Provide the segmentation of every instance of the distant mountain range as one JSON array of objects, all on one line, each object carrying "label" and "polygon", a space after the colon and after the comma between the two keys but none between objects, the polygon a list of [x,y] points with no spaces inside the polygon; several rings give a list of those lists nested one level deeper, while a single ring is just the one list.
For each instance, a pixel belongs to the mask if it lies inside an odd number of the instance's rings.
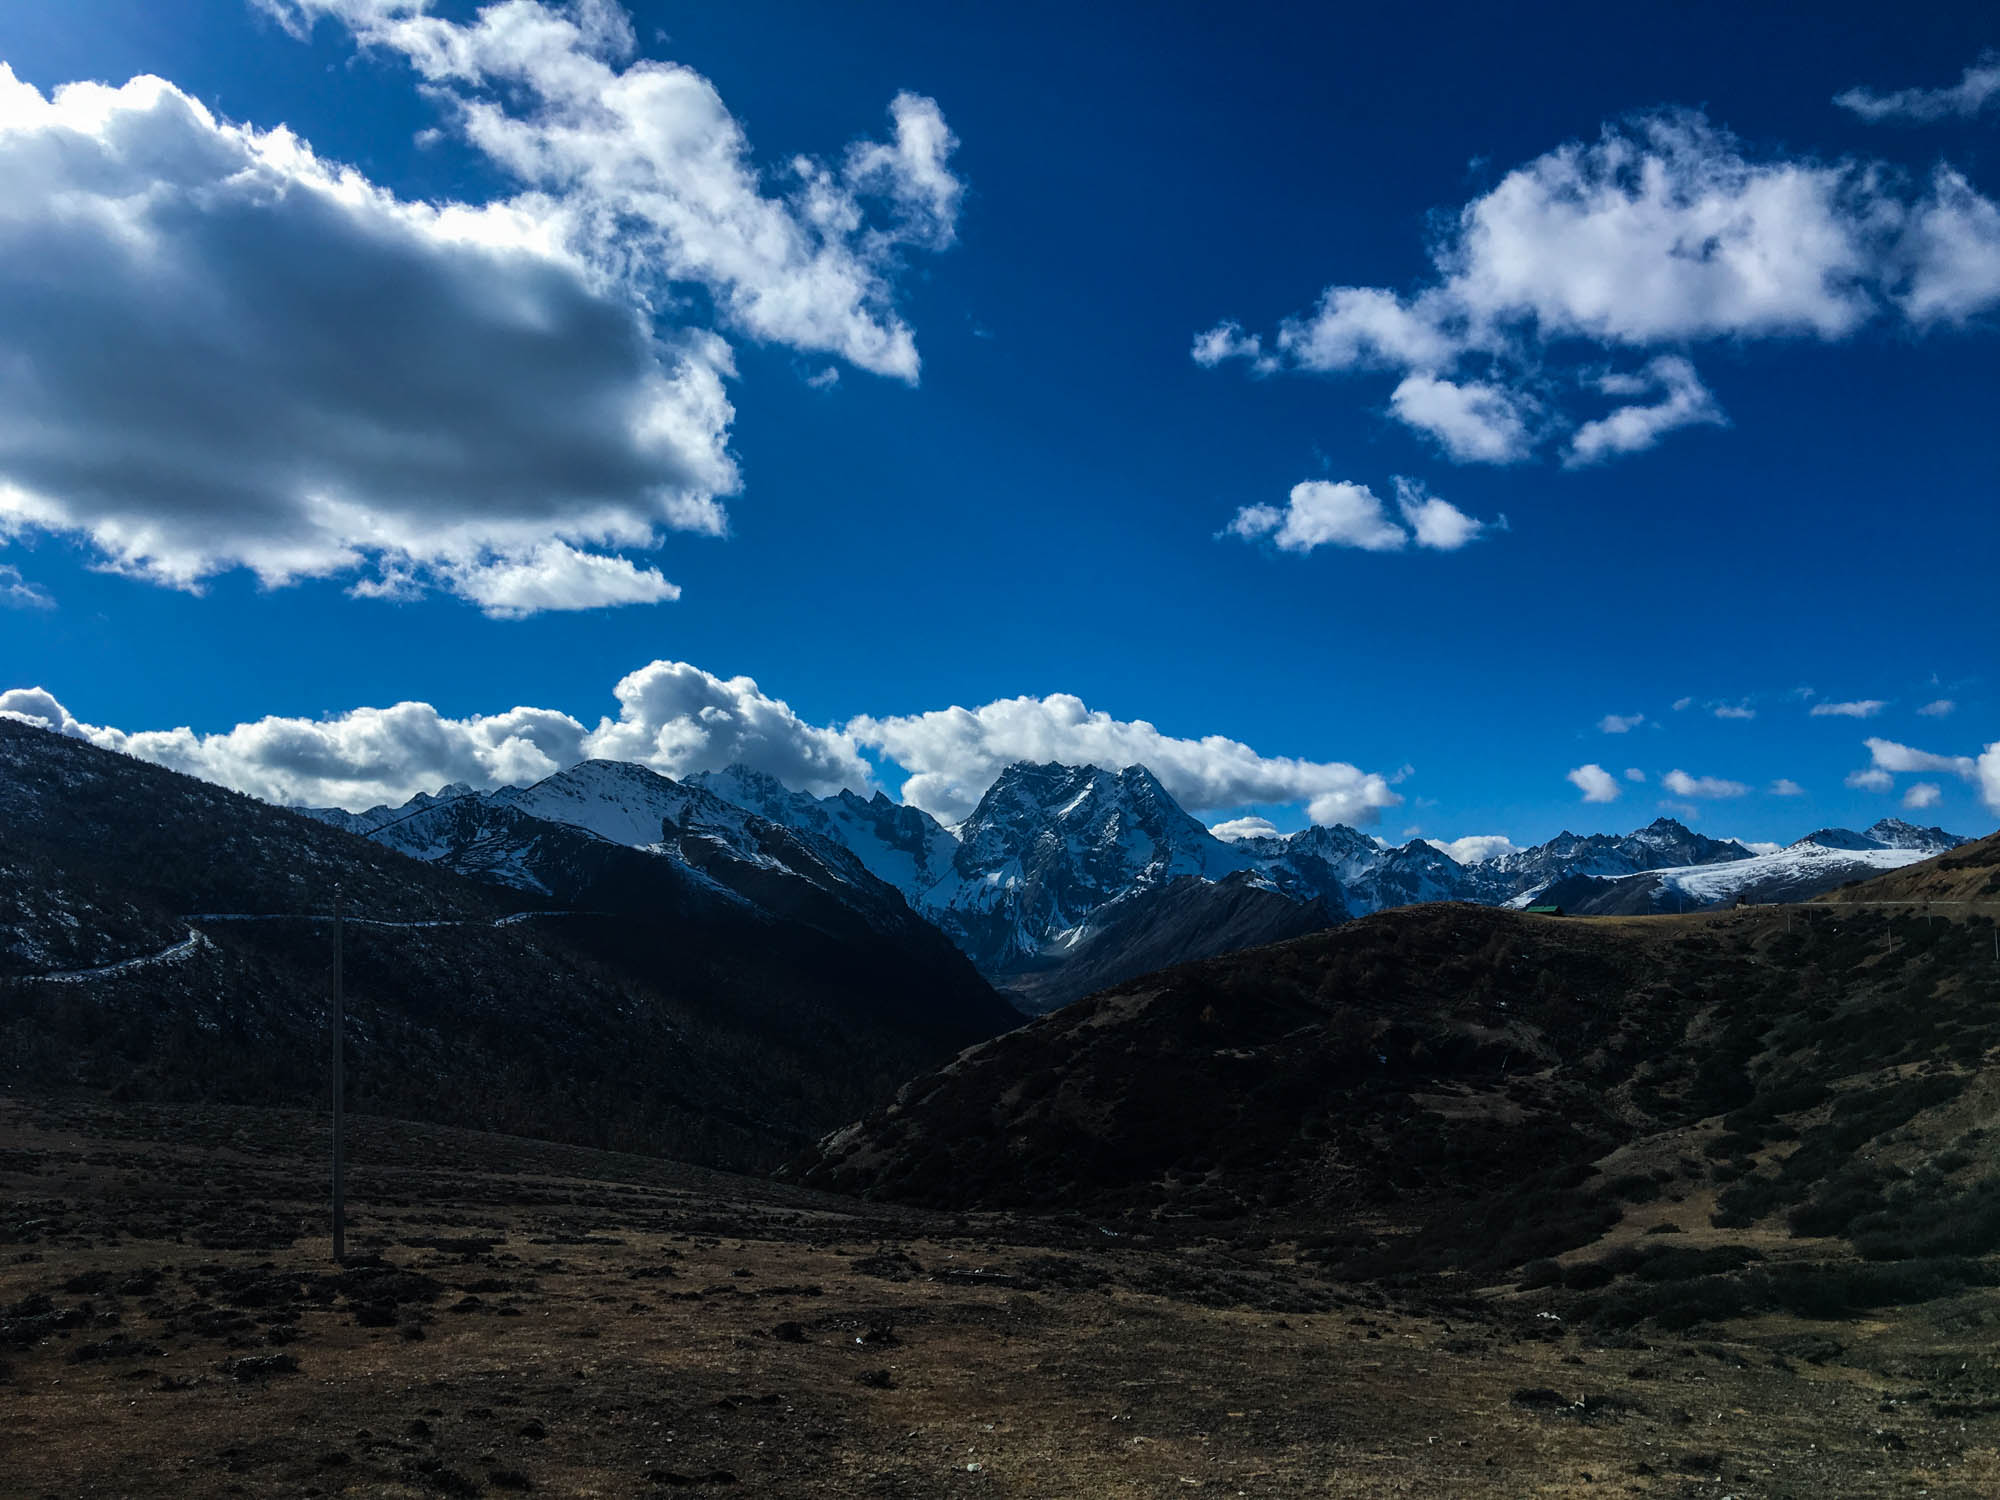
[{"label": "distant mountain range", "polygon": [[821,923],[853,922],[921,944],[933,925],[1024,1010],[1042,1011],[1150,969],[1301,934],[1390,907],[1440,900],[1496,905],[1558,904],[1583,915],[1690,909],[1744,901],[1797,900],[1962,844],[1958,836],[1888,818],[1862,832],[1825,828],[1774,854],[1706,837],[1667,817],[1624,836],[1564,832],[1544,844],[1468,864],[1419,839],[1394,847],[1347,826],[1313,826],[1291,835],[1222,840],[1180,806],[1148,769],[1019,763],[1006,768],[956,830],[881,794],[812,797],[742,765],[677,781],[635,764],[592,760],[526,787],[479,793],[460,785],[363,813],[305,809],[310,815],[474,878],[570,900],[576,836],[651,853],[729,895]]}]

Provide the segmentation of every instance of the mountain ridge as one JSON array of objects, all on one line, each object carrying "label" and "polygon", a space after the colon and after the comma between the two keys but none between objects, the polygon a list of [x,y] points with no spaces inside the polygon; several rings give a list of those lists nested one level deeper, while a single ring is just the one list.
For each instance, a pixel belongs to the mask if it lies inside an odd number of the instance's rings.
[{"label": "mountain ridge", "polygon": [[[1135,972],[1148,953],[1183,961],[1229,950],[1256,932],[1266,940],[1402,906],[1448,899],[1493,906],[1555,903],[1582,914],[1633,913],[1805,897],[1962,843],[1958,836],[1885,817],[1866,830],[1821,829],[1774,855],[1701,834],[1668,816],[1625,834],[1559,833],[1545,843],[1468,863],[1419,838],[1395,847],[1347,825],[1311,825],[1295,833],[1224,840],[1184,810],[1148,768],[1019,762],[1001,769],[971,814],[954,829],[880,792],[815,797],[741,764],[676,780],[635,763],[585,761],[526,787],[478,793],[456,785],[414,798],[402,808],[313,814],[417,854],[416,838],[455,815],[438,811],[472,797],[667,857],[699,875],[719,858],[739,894],[755,869],[764,889],[795,875],[833,901],[861,907],[884,930],[906,930],[909,919],[935,927],[1023,1009],[1033,1014]],[[494,842],[471,839],[429,853],[508,884],[512,872]],[[1164,893],[1185,880],[1237,884],[1237,893]],[[1158,923],[1171,908],[1189,930],[1163,943]]]}]

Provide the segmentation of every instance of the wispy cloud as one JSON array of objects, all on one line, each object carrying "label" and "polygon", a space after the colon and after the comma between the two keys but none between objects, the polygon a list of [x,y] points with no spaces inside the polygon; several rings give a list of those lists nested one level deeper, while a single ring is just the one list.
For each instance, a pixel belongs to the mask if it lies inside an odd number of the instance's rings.
[{"label": "wispy cloud", "polygon": [[2000,101],[2000,53],[1987,52],[1973,65],[1967,67],[1956,85],[1931,88],[1912,87],[1884,94],[1859,85],[1835,96],[1833,103],[1871,122],[1926,123],[1955,118],[1969,118]]},{"label": "wispy cloud", "polygon": [[1662,785],[1677,796],[1685,798],[1713,799],[1738,797],[1747,794],[1750,789],[1745,783],[1711,776],[1692,776],[1679,769],[1669,770],[1661,780]]},{"label": "wispy cloud", "polygon": [[1863,742],[1870,751],[1873,768],[1892,773],[1921,773],[1944,772],[1970,780],[1975,774],[1973,758],[1969,756],[1936,754],[1878,737],[1871,737]]},{"label": "wispy cloud", "polygon": [[1642,712],[1629,715],[1607,714],[1598,723],[1597,727],[1600,732],[1607,734],[1625,734],[1646,722],[1646,716]]},{"label": "wispy cloud", "polygon": [[17,609],[50,610],[56,608],[56,602],[46,589],[35,583],[27,581],[15,566],[0,564],[0,607]]},{"label": "wispy cloud", "polygon": [[1639,375],[1605,375],[1592,383],[1601,393],[1625,396],[1651,395],[1657,399],[1623,405],[1606,416],[1586,422],[1573,434],[1564,457],[1565,465],[1576,467],[1600,462],[1610,457],[1646,451],[1672,431],[1695,425],[1727,425],[1727,418],[1689,360],[1679,354],[1656,357]]},{"label": "wispy cloud", "polygon": [[1871,718],[1877,715],[1887,706],[1885,700],[1858,700],[1845,702],[1821,702],[1813,705],[1808,714],[1813,717],[1843,717],[1861,719]]}]

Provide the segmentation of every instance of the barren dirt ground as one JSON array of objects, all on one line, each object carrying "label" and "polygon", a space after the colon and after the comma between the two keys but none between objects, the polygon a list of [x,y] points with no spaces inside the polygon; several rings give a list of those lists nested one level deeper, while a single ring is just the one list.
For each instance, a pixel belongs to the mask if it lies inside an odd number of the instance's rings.
[{"label": "barren dirt ground", "polygon": [[1279,1244],[1195,1237],[1173,1247],[1106,1235],[1094,1224],[925,1217],[649,1160],[363,1118],[351,1128],[350,1266],[332,1266],[324,1216],[325,1121],[307,1113],[0,1100],[0,1493],[10,1496],[456,1496],[526,1491],[553,1495],[984,1496],[1988,1496],[2000,1494],[2000,1401],[1968,1394],[1995,1389],[1993,1293],[1838,1325],[1771,1319],[1605,1345],[1503,1290],[1408,1306],[1322,1280]]}]

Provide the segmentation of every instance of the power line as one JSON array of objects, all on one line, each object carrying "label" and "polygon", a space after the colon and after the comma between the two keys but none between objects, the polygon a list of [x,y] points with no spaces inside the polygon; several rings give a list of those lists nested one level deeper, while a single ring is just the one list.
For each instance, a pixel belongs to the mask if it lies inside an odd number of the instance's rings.
[{"label": "power line", "polygon": [[332,1089],[331,1112],[331,1204],[332,1258],[336,1264],[344,1264],[344,1169],[343,1146],[344,1062],[343,923],[340,886],[336,884],[333,891],[332,939]]}]

